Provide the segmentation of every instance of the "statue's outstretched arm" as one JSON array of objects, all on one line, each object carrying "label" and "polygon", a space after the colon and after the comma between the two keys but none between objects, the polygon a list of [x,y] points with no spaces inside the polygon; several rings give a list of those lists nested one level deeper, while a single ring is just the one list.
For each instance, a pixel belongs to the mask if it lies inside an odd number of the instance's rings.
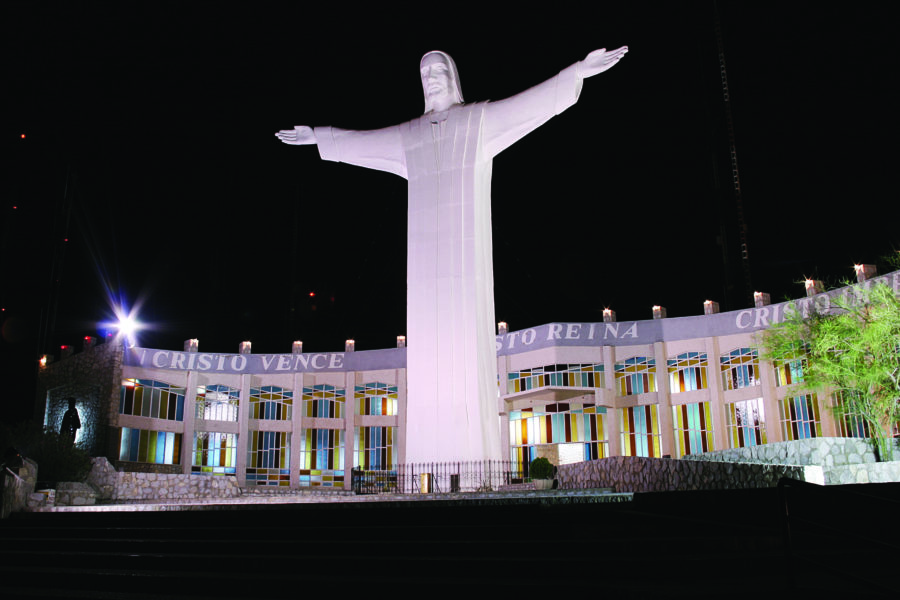
[{"label": "statue's outstretched arm", "polygon": [[582,78],[587,78],[603,72],[613,67],[628,51],[628,47],[624,46],[614,50],[608,51],[604,48],[591,52],[584,60],[577,63],[577,73]]},{"label": "statue's outstretched arm", "polygon": [[278,131],[275,135],[284,143],[292,145],[317,145],[317,139],[314,130],[307,126],[296,126],[292,129]]},{"label": "statue's outstretched arm", "polygon": [[486,123],[484,133],[484,147],[486,156],[492,157],[544,123],[555,115],[559,114],[574,104],[580,95],[583,79],[604,72],[616,64],[629,50],[625,46],[609,52],[604,49],[593,51],[583,60],[563,70],[556,76],[513,97],[498,101],[488,103],[486,110]]}]

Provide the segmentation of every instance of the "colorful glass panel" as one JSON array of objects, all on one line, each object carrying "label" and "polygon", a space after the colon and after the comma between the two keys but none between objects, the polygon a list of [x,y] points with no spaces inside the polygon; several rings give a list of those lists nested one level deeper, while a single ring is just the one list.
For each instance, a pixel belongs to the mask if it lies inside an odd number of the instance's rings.
[{"label": "colorful glass panel", "polygon": [[192,474],[227,475],[234,475],[236,471],[237,445],[237,434],[214,432],[195,432],[191,470]]},{"label": "colorful glass panel", "polygon": [[250,418],[261,420],[290,420],[292,416],[293,391],[277,386],[263,386],[250,389]]},{"label": "colorful glass panel", "polygon": [[517,465],[528,464],[533,457],[533,449],[535,445],[545,444],[574,443],[584,443],[584,460],[591,460],[608,456],[608,439],[606,427],[606,408],[602,407],[565,403],[557,403],[509,412],[511,458]]},{"label": "colorful glass panel", "polygon": [[604,368],[602,364],[578,363],[580,364],[562,364],[546,365],[517,371],[509,372],[507,376],[507,393],[513,393],[548,387],[573,387],[600,388],[604,387]]},{"label": "colorful glass panel", "polygon": [[290,483],[290,433],[284,432],[249,431],[248,435],[250,439],[248,445],[248,458],[246,472],[246,478],[248,485],[274,486],[288,487]]},{"label": "colorful glass panel", "polygon": [[707,389],[707,371],[708,361],[706,352],[687,352],[678,355],[674,358],[667,360],[670,393],[677,393],[703,389]]},{"label": "colorful glass panel", "polygon": [[713,441],[712,420],[709,402],[701,402],[674,406],[672,408],[676,454],[679,458],[686,455],[707,452],[714,449]]},{"label": "colorful glass panel", "polygon": [[817,400],[815,394],[806,394],[794,397],[785,398],[779,402],[781,413],[780,417],[783,439],[789,441],[821,437],[822,433]]},{"label": "colorful glass panel", "polygon": [[177,421],[183,421],[185,388],[174,386],[165,382],[143,379],[124,379],[121,385],[120,391],[119,414],[147,417],[157,419]]},{"label": "colorful glass panel", "polygon": [[767,443],[764,408],[762,398],[726,404],[726,416],[730,442],[732,448],[749,447]]},{"label": "colorful glass panel", "polygon": [[207,386],[198,386],[195,399],[195,418],[199,419],[238,422],[240,390],[223,385],[209,385]]},{"label": "colorful glass panel", "polygon": [[396,427],[378,426],[355,428],[354,451],[354,465],[365,470],[386,470],[391,468],[395,465],[394,442],[396,435]]},{"label": "colorful glass panel", "polygon": [[723,387],[725,391],[760,385],[758,349],[745,347],[736,349],[720,357],[720,368],[722,373]]},{"label": "colorful glass panel", "polygon": [[158,464],[180,464],[182,434],[178,433],[147,430],[123,427],[120,431],[119,440],[119,460],[125,461]]},{"label": "colorful glass panel", "polygon": [[375,416],[396,416],[398,412],[398,386],[377,382],[373,382],[354,387],[354,401],[356,408],[356,414]]},{"label": "colorful glass panel", "polygon": [[619,414],[621,425],[621,443],[623,456],[660,457],[661,455],[657,405],[630,407],[619,409]]},{"label": "colorful glass panel", "polygon": [[335,429],[308,429],[303,432],[303,440],[300,453],[299,487],[343,487],[344,481],[344,431]]},{"label": "colorful glass panel", "polygon": [[335,386],[323,384],[303,388],[303,396],[304,416],[312,418],[343,418],[344,412],[345,396],[345,390],[337,388]]},{"label": "colorful glass panel", "polygon": [[615,365],[615,377],[620,396],[634,395],[653,392],[657,392],[656,379],[656,368],[655,359],[646,357],[633,357]]}]

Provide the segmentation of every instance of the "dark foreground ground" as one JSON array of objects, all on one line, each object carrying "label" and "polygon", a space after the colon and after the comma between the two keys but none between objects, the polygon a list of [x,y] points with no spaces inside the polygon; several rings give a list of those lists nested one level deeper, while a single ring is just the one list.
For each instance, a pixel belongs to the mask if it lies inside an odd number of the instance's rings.
[{"label": "dark foreground ground", "polygon": [[338,597],[438,597],[493,594],[628,593],[631,597],[696,595],[776,598],[783,589],[824,597],[840,594],[894,594],[899,587],[895,573],[900,554],[900,483],[823,487],[793,482],[782,489],[636,494],[632,502],[597,503],[588,498],[493,499],[475,502],[455,501],[231,506],[214,511],[47,513],[16,514],[0,525],[0,598],[274,598],[321,594]]}]

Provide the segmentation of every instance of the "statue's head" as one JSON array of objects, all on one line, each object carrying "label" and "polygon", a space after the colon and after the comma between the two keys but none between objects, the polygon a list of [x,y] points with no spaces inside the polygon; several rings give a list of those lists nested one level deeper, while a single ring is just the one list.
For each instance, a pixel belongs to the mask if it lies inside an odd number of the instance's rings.
[{"label": "statue's head", "polygon": [[432,51],[424,55],[420,63],[420,70],[425,100],[425,113],[438,112],[445,110],[455,104],[461,104],[463,100],[457,69],[453,59],[446,53],[439,51]]}]

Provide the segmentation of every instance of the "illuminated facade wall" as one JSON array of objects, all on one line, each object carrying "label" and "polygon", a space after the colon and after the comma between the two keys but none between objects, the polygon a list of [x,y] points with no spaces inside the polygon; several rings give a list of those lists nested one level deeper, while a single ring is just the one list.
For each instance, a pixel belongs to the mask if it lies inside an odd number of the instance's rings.
[{"label": "illuminated facade wall", "polygon": [[[822,296],[782,304],[701,316],[604,323],[555,323],[496,336],[498,372],[497,425],[506,457],[521,464],[543,454],[573,461],[619,456],[670,457],[823,436],[862,436],[866,429],[855,414],[836,421],[827,406],[838,401],[829,395],[798,392],[792,385],[802,381],[805,359],[801,348],[797,358],[773,364],[760,359],[758,333],[786,314],[824,300]],[[108,457],[126,469],[141,470],[149,466],[206,476],[235,476],[242,485],[290,487],[349,487],[351,468],[386,469],[405,462],[406,431],[418,425],[407,421],[407,405],[416,401],[407,396],[405,347],[370,351],[270,355],[201,353],[195,347],[189,351],[128,348],[104,376],[119,383],[108,395]],[[50,414],[56,419],[62,391],[75,386],[44,387]],[[45,368],[44,381],[62,382],[52,371],[67,361]],[[884,278],[900,293],[899,271]]]}]

